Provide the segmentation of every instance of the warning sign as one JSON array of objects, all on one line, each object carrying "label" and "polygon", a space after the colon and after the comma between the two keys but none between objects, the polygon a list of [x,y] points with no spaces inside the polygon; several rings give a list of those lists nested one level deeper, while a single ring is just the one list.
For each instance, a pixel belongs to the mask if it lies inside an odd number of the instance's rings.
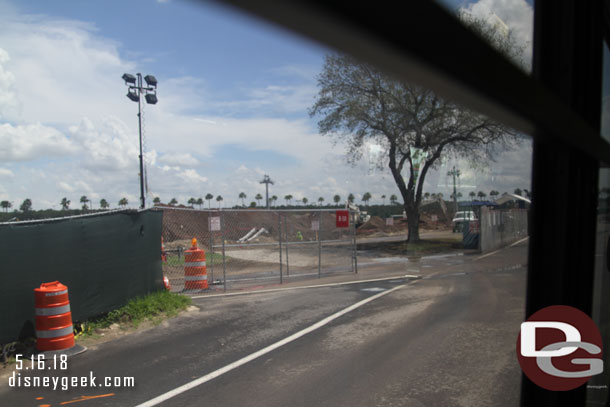
[{"label": "warning sign", "polygon": [[336,213],[336,227],[339,228],[348,228],[349,226],[349,211],[347,210],[337,210]]},{"label": "warning sign", "polygon": [[220,217],[211,217],[210,220],[210,231],[219,231],[221,230],[221,226]]}]

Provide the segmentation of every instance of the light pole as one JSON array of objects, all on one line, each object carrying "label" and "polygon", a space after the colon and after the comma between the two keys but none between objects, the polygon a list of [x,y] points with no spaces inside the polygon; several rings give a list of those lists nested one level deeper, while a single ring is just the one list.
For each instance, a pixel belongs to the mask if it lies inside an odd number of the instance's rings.
[{"label": "light pole", "polygon": [[446,174],[449,176],[453,176],[453,192],[454,208],[457,213],[458,206],[457,208],[457,201],[456,180],[456,176],[459,177],[460,175],[460,170],[455,168],[453,165],[453,169]]},{"label": "light pole", "polygon": [[266,205],[267,209],[270,209],[269,202],[268,189],[268,185],[271,184],[273,185],[274,183],[270,178],[268,175],[264,175],[264,176],[263,180],[259,183],[264,184],[262,183],[266,184]]},{"label": "light pole", "polygon": [[145,94],[145,99],[148,104],[156,104],[158,100],[156,95],[157,81],[153,75],[147,75],[143,78],[146,82],[147,86],[143,86],[141,73],[137,73],[136,76],[126,73],[122,77],[128,87],[128,92],[126,96],[131,100],[138,103],[139,142],[139,154],[140,176],[140,193],[141,209],[145,209],[144,180],[143,149],[142,148],[142,129],[141,106],[141,95]]}]

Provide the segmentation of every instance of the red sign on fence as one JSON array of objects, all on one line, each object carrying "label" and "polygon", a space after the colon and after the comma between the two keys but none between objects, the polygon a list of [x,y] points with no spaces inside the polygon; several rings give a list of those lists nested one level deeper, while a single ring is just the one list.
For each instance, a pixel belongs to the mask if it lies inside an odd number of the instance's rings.
[{"label": "red sign on fence", "polygon": [[336,213],[336,227],[339,228],[348,228],[349,226],[349,211],[347,210],[337,210]]}]

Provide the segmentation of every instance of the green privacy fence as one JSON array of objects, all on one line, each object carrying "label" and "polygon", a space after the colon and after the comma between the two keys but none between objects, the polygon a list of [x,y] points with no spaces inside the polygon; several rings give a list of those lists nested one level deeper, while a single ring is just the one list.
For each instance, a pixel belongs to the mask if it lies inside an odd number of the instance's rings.
[{"label": "green privacy fence", "polygon": [[160,246],[162,223],[162,212],[127,210],[45,221],[8,223],[0,224],[0,344],[34,335],[34,298],[33,289],[43,283],[57,280],[68,286],[73,321],[77,321],[101,314],[123,305],[131,298],[163,288]]}]

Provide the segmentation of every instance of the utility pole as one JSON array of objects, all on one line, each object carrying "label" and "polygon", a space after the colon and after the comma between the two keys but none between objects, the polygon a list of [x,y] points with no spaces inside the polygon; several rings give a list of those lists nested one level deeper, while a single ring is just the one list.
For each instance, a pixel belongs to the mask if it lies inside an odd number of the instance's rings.
[{"label": "utility pole", "polygon": [[273,185],[274,183],[270,178],[268,175],[264,175],[264,177],[262,181],[259,183],[264,184],[262,183],[266,184],[266,208],[269,209],[270,209],[268,187],[269,189],[269,184],[271,184]]},{"label": "utility pole", "polygon": [[458,178],[460,175],[460,171],[458,168],[457,171],[454,165],[453,169],[446,174],[449,176],[453,176],[453,191],[454,209],[457,213],[458,208],[457,203],[456,179],[456,175]]}]

